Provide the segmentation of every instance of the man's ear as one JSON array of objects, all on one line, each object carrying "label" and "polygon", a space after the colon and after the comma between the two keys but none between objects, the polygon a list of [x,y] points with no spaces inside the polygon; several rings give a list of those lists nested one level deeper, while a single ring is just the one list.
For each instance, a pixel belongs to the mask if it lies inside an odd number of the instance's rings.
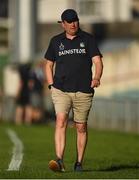
[{"label": "man's ear", "polygon": [[65,26],[64,22],[61,22],[62,27],[65,28]]}]

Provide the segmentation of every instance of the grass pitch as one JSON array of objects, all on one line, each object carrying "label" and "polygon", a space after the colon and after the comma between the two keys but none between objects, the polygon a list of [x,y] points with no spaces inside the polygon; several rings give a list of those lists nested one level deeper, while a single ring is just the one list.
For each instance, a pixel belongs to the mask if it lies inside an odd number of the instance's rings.
[{"label": "grass pitch", "polygon": [[[69,127],[67,133],[67,143],[64,160],[66,168],[66,173],[55,173],[48,169],[48,163],[51,159],[55,158],[54,145],[54,127],[45,125],[27,126],[4,125],[1,122],[0,127],[0,178],[9,179],[49,179],[51,178],[56,179],[60,178],[63,179],[104,179],[111,178],[122,179],[126,178],[133,179],[139,178],[139,135],[123,133],[118,132],[98,131],[89,128],[89,138],[85,156],[84,165],[84,173],[73,172],[73,167],[76,157],[76,136],[75,129]],[[22,163],[20,167],[19,171],[7,171],[8,166],[10,162],[12,156],[12,152],[13,144],[10,140],[7,134],[7,128],[14,130],[22,142],[24,146],[24,155]]]}]

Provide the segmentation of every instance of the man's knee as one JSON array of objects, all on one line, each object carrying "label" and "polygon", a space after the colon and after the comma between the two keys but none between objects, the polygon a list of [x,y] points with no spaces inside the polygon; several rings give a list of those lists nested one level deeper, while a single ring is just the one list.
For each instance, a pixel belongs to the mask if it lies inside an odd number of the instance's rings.
[{"label": "man's knee", "polygon": [[86,133],[87,131],[87,123],[76,123],[77,132],[80,133]]},{"label": "man's knee", "polygon": [[63,114],[58,114],[56,118],[56,126],[60,128],[65,128],[67,123],[67,115],[62,113]]}]

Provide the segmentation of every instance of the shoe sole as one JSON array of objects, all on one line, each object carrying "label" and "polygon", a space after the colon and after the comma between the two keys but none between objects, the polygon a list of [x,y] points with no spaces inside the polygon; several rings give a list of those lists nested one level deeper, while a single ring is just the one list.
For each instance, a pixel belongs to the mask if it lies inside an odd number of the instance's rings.
[{"label": "shoe sole", "polygon": [[49,169],[51,169],[51,170],[56,172],[57,171],[61,171],[61,170],[58,163],[56,161],[52,160],[51,160],[48,165]]}]

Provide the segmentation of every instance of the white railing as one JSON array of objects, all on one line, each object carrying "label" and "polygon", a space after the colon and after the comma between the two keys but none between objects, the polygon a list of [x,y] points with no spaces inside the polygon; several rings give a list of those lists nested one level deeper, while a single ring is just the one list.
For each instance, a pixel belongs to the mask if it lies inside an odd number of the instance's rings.
[{"label": "white railing", "polygon": [[92,108],[89,115],[89,126],[95,128],[102,129],[106,129],[122,131],[127,132],[134,132],[139,133],[139,100],[137,99],[119,99],[96,98],[94,101]]}]

